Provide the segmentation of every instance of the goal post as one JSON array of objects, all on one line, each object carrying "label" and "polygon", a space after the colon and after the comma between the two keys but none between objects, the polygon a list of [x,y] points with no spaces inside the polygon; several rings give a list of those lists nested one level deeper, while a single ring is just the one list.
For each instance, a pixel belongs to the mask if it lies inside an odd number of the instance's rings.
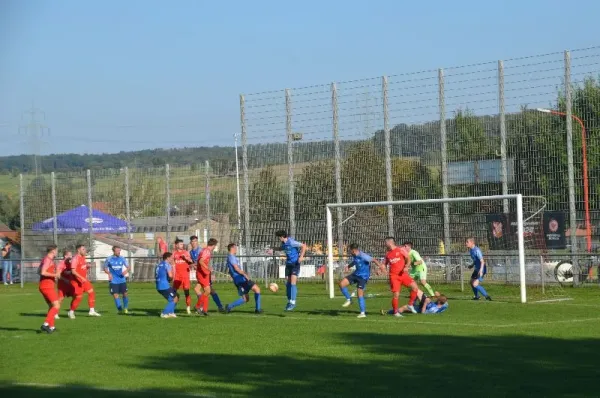
[{"label": "goal post", "polygon": [[527,302],[526,278],[525,255],[525,237],[523,203],[523,196],[520,194],[466,197],[431,199],[407,200],[372,202],[344,203],[331,203],[326,205],[326,215],[328,267],[329,294],[330,298],[335,298],[334,268],[334,242],[332,209],[339,208],[354,208],[375,207],[398,206],[409,206],[423,204],[431,205],[436,204],[450,204],[462,202],[478,202],[511,200],[515,200],[516,214],[516,226],[518,262],[519,272],[520,296],[520,300],[523,304]]}]

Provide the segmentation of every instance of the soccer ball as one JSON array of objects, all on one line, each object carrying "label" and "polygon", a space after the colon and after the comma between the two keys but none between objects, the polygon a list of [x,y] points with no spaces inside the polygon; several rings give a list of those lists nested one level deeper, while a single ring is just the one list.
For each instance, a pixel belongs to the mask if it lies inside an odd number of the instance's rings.
[{"label": "soccer ball", "polygon": [[277,292],[279,288],[277,284],[275,283],[270,283],[269,285],[269,289],[274,293],[276,293]]}]

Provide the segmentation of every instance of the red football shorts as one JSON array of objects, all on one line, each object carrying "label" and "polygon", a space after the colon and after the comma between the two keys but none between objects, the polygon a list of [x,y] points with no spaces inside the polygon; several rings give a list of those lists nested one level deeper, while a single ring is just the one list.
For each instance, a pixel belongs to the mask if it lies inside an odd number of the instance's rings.
[{"label": "red football shorts", "polygon": [[197,283],[201,286],[203,287],[207,287],[210,286],[210,276],[209,272],[208,274],[201,272],[197,271],[196,274]]},{"label": "red football shorts", "polygon": [[59,279],[58,284],[58,292],[59,298],[70,297],[74,295],[73,292],[73,288],[71,284]]},{"label": "red football shorts", "polygon": [[397,274],[391,275],[389,277],[390,284],[390,288],[391,292],[395,293],[401,291],[401,286],[404,286],[408,287],[414,282],[407,272],[402,272],[401,274]]},{"label": "red football shorts", "polygon": [[55,289],[53,283],[52,286],[47,286],[41,285],[39,286],[39,290],[48,304],[59,300],[58,294]]},{"label": "red football shorts", "polygon": [[190,278],[186,278],[176,277],[173,282],[173,289],[177,291],[177,290],[181,289],[185,290],[189,290],[191,286]]}]

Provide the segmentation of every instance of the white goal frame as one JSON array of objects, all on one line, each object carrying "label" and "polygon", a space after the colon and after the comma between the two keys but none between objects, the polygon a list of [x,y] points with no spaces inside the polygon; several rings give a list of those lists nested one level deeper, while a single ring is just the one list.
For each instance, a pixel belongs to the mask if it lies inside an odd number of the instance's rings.
[{"label": "white goal frame", "polygon": [[431,204],[483,201],[500,200],[516,200],[517,216],[518,251],[519,263],[520,287],[521,303],[527,303],[526,290],[525,255],[524,232],[523,197],[521,194],[512,194],[508,195],[502,195],[486,196],[432,199],[371,202],[347,203],[331,203],[326,205],[327,238],[328,266],[328,270],[329,292],[330,298],[334,298],[334,273],[333,266],[334,260],[333,249],[334,245],[333,240],[333,219],[331,210],[335,208],[360,207],[374,207],[400,205]]}]

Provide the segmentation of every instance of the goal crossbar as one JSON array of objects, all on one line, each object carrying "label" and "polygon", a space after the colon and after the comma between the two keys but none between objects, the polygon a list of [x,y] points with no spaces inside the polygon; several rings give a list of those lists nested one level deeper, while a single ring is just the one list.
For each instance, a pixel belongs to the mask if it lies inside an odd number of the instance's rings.
[{"label": "goal crossbar", "polygon": [[520,290],[521,302],[526,304],[526,287],[525,256],[524,227],[523,202],[523,196],[519,194],[450,198],[408,200],[371,202],[345,203],[332,203],[326,204],[328,263],[329,290],[330,298],[334,298],[334,276],[333,235],[333,219],[331,209],[335,208],[358,207],[372,207],[423,204],[435,204],[482,201],[499,200],[516,200],[517,220],[518,251],[519,263]]}]

